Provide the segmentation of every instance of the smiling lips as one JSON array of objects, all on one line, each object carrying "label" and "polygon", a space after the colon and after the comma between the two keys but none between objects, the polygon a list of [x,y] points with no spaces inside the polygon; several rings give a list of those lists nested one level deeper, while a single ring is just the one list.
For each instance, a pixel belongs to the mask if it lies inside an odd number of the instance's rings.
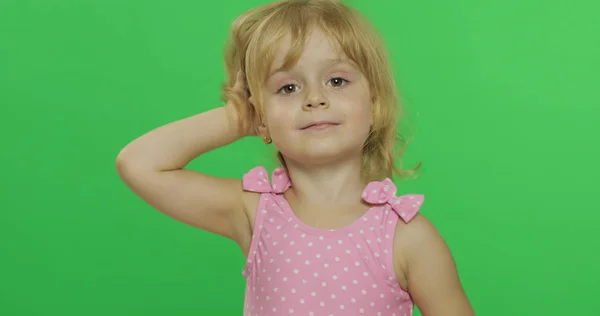
[{"label": "smiling lips", "polygon": [[319,122],[314,122],[300,129],[303,130],[320,130],[339,125],[339,123],[337,123],[329,121],[317,121]]}]

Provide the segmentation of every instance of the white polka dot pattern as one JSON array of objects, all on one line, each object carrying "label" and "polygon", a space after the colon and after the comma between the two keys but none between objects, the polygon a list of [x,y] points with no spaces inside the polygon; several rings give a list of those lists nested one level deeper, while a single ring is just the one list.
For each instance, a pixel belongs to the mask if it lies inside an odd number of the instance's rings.
[{"label": "white polka dot pattern", "polygon": [[295,315],[383,315],[412,316],[413,303],[408,293],[401,289],[394,273],[392,255],[393,238],[397,221],[401,218],[407,222],[415,216],[423,201],[422,195],[395,196],[396,188],[389,179],[379,182],[371,182],[363,193],[363,199],[373,205],[359,220],[352,224],[338,229],[325,230],[306,225],[295,216],[282,193],[291,186],[289,179],[281,167],[273,172],[273,186],[269,182],[266,169],[257,166],[243,177],[244,190],[262,193],[257,211],[251,247],[243,273],[247,281],[244,308],[244,316]]}]

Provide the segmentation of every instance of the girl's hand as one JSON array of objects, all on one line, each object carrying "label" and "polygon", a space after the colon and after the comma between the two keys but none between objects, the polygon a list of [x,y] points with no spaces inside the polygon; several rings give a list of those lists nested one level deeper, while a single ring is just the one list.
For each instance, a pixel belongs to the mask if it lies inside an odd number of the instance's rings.
[{"label": "girl's hand", "polygon": [[235,123],[239,126],[243,136],[256,136],[255,115],[256,111],[253,104],[249,100],[249,95],[247,83],[244,73],[240,70],[237,74],[235,82],[233,86],[230,90],[230,97],[225,106],[226,110],[233,116]]}]

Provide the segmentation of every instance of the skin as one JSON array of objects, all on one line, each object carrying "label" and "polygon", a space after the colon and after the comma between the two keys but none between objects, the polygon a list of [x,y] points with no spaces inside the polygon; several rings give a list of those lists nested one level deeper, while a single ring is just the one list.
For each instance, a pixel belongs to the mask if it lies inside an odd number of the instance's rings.
[{"label": "skin", "polygon": [[[317,30],[310,37],[300,60],[293,68],[285,71],[278,71],[289,46],[289,40],[282,45],[273,64],[273,74],[261,91],[264,96],[264,121],[258,130],[261,137],[269,136],[284,155],[294,186],[285,192],[285,196],[298,218],[309,225],[324,229],[346,226],[360,218],[368,207],[360,198],[366,184],[360,179],[361,149],[372,123],[370,94],[366,78]],[[250,247],[259,195],[242,190],[241,179],[221,178],[184,168],[195,158],[249,135],[247,131],[240,131],[234,104],[227,105],[158,127],[133,140],[119,152],[116,162],[116,169],[123,182],[144,201],[169,217],[194,227],[226,237],[236,242],[246,257]],[[425,316],[470,316],[474,314],[460,283],[453,259],[448,248],[432,224],[421,214],[407,224],[399,223],[396,230],[394,248],[394,266],[399,284],[410,293],[416,304]],[[302,130],[303,126],[319,120],[328,120],[338,123],[335,127],[317,130]],[[241,73],[234,88],[245,91],[245,82]],[[345,61],[333,64],[332,60]]]},{"label": "skin", "polygon": [[[327,229],[343,227],[358,219],[368,207],[360,200],[360,195],[366,184],[360,178],[361,149],[372,123],[371,98],[367,80],[354,64],[341,54],[321,31],[313,30],[299,61],[292,69],[284,70],[279,69],[290,46],[289,37],[282,44],[274,60],[272,74],[261,92],[264,97],[264,120],[259,129],[260,137],[270,137],[284,156],[294,185],[286,192],[286,196],[298,218],[315,227]],[[394,248],[394,266],[399,284],[410,293],[416,304],[425,316],[469,316],[475,314],[460,282],[454,261],[446,244],[434,226],[421,214],[407,224],[400,221],[396,229]],[[308,124],[322,120],[336,122],[335,126],[317,130],[302,130]]]}]

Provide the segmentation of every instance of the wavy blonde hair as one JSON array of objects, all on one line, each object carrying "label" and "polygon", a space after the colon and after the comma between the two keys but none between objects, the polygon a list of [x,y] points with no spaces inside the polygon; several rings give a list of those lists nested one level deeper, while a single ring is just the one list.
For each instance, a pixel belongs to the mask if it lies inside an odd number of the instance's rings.
[{"label": "wavy blonde hair", "polygon": [[[271,3],[249,10],[238,17],[232,24],[225,52],[225,65],[228,78],[223,87],[223,101],[232,101],[238,113],[241,130],[248,130],[260,124],[263,111],[260,92],[260,87],[266,83],[274,57],[284,37],[290,35],[293,43],[284,63],[284,68],[291,68],[297,62],[301,55],[308,36],[314,28],[319,28],[350,59],[358,66],[367,79],[373,99],[373,125],[363,148],[362,175],[368,181],[379,180],[385,177],[393,178],[393,172],[403,178],[414,174],[420,167],[420,162],[413,170],[401,170],[396,163],[402,157],[408,140],[399,133],[398,128],[401,111],[395,81],[383,42],[373,26],[357,11],[339,1],[329,0],[288,0]],[[234,89],[236,76],[239,71],[245,74],[247,87],[246,92]],[[278,151],[278,157],[282,165],[286,167],[283,155]],[[254,105],[247,100],[250,94],[254,95]]]}]

